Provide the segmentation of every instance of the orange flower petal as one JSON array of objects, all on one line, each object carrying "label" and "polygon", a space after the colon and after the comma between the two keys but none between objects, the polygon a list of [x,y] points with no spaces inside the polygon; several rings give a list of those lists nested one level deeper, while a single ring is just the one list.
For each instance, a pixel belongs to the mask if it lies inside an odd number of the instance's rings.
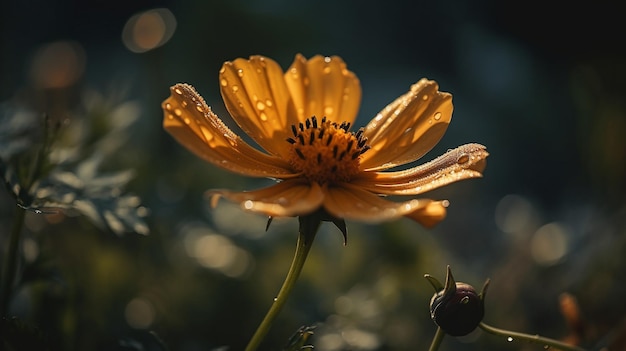
[{"label": "orange flower petal", "polygon": [[212,112],[203,99],[192,86],[185,84],[178,84],[170,88],[171,96],[163,102],[164,118],[163,123],[164,127],[178,142],[203,159],[225,169],[241,174],[254,177],[290,178],[297,176],[290,168],[287,162],[277,157],[267,155],[255,149],[246,143],[234,133]]},{"label": "orange flower petal", "polygon": [[438,91],[437,82],[423,79],[412,86],[409,92],[401,96],[382,110],[365,128],[364,134],[369,140],[370,150],[361,156],[361,165],[363,170],[381,170],[412,162],[420,158],[434,147],[444,134],[451,119],[453,107],[451,94]]},{"label": "orange flower petal", "polygon": [[322,189],[316,182],[310,183],[298,179],[284,181],[263,189],[253,191],[239,192],[234,192],[226,190],[211,190],[206,193],[211,199],[212,206],[215,207],[220,197],[223,197],[233,202],[240,203],[243,209],[275,217],[290,217],[304,215],[308,214],[316,210],[321,206],[324,196]]},{"label": "orange flower petal", "polygon": [[345,184],[340,187],[329,187],[326,192],[326,196],[324,200],[324,208],[332,215],[338,218],[354,220],[373,223],[395,219],[404,216],[406,216],[425,225],[432,226],[445,217],[445,208],[447,205],[447,201],[436,201],[428,199],[415,199],[408,201],[399,203],[388,201],[370,192],[348,184]]},{"label": "orange flower petal", "polygon": [[417,195],[463,179],[482,177],[481,173],[485,167],[488,154],[485,147],[479,144],[466,144],[450,151],[430,162],[406,170],[394,172],[370,172],[362,173],[359,178],[354,180],[352,184],[377,194],[396,195]]},{"label": "orange flower petal", "polygon": [[285,80],[293,100],[299,122],[316,115],[320,119],[325,116],[332,121],[340,123],[344,121],[354,123],[359,108],[361,97],[361,89],[359,80],[354,73],[348,70],[343,60],[338,56],[326,57],[318,55],[313,57],[307,61],[302,55],[298,54],[291,66],[285,74]]},{"label": "orange flower petal", "polygon": [[290,125],[297,122],[290,100],[289,92],[285,83],[281,67],[274,60],[261,56],[253,56],[248,60],[240,58],[233,61],[225,63],[220,71],[220,83],[221,93],[228,111],[239,126],[265,150],[274,155],[279,155],[286,159],[289,144],[285,140],[290,132]]}]

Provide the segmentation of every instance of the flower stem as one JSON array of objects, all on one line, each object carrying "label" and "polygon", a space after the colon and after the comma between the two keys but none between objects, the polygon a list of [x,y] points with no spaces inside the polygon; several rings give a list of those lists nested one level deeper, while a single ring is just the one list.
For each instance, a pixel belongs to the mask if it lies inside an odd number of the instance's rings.
[{"label": "flower stem", "polygon": [[512,341],[521,340],[529,342],[534,343],[540,344],[547,348],[552,348],[561,350],[566,351],[586,351],[579,347],[572,345],[567,344],[562,342],[537,335],[533,335],[522,333],[510,331],[493,327],[481,322],[479,325],[480,328],[486,332],[496,335],[505,337],[507,341]]},{"label": "flower stem", "polygon": [[429,351],[434,351],[438,350],[440,345],[442,342],[445,335],[445,333],[441,327],[438,327],[435,335],[434,336],[430,346]]},{"label": "flower stem", "polygon": [[16,275],[20,237],[25,216],[25,210],[17,206],[17,213],[14,219],[12,230],[9,239],[8,249],[3,266],[4,271],[2,276],[2,280],[0,296],[0,317],[5,316],[8,311],[8,308],[12,293],[12,289]]},{"label": "flower stem", "polygon": [[272,305],[246,347],[245,351],[252,351],[256,350],[268,332],[273,322],[283,307],[295,284],[303,267],[320,223],[319,220],[308,217],[300,217],[300,229],[295,254],[289,270],[281,288]]}]

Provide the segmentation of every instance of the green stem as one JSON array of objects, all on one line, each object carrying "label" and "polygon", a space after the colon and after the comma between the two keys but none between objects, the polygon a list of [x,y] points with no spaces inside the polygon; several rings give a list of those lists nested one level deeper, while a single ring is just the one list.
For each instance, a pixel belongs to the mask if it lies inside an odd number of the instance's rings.
[{"label": "green stem", "polygon": [[4,264],[3,263],[4,271],[2,277],[2,282],[0,296],[0,317],[5,316],[8,311],[8,308],[12,293],[12,289],[16,275],[20,237],[26,211],[23,209],[18,207],[16,216],[15,216],[11,233],[9,239],[9,243]]},{"label": "green stem", "polygon": [[252,351],[256,350],[268,332],[273,322],[283,307],[295,284],[303,267],[320,223],[319,221],[312,222],[305,217],[300,217],[300,229],[295,254],[289,270],[284,282],[279,292],[272,305],[246,347],[245,351]]},{"label": "green stem", "polygon": [[440,345],[442,342],[445,335],[445,333],[442,328],[438,327],[435,336],[434,336],[430,346],[429,351],[434,351],[438,350]]},{"label": "green stem", "polygon": [[480,328],[486,332],[496,335],[505,337],[507,341],[514,341],[521,340],[533,343],[536,343],[545,346],[565,351],[586,351],[579,347],[572,345],[567,344],[562,342],[537,335],[533,335],[522,333],[510,331],[493,327],[481,322],[479,325]]}]

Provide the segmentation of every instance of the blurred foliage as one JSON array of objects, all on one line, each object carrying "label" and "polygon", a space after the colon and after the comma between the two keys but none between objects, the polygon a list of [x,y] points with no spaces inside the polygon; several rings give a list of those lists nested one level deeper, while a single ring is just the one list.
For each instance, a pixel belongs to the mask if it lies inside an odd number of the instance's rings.
[{"label": "blurred foliage", "polygon": [[[294,292],[262,347],[269,350],[314,345],[316,350],[426,350],[436,330],[427,310],[432,291],[422,274],[443,275],[446,265],[453,266],[457,280],[476,283],[492,278],[484,321],[500,327],[558,338],[574,338],[588,349],[624,350],[626,330],[625,283],[618,273],[626,271],[626,169],[624,165],[626,106],[626,60],[622,51],[624,24],[615,3],[586,6],[571,4],[552,10],[540,3],[432,2],[266,1],[144,1],[132,2],[8,2],[0,15],[0,166],[8,191],[0,192],[0,241],[4,260],[9,232],[19,204],[27,209],[20,248],[19,281],[8,312],[0,338],[16,346],[7,334],[35,344],[43,339],[49,350],[241,350],[266,312],[284,277],[295,246],[297,220],[277,218],[265,233],[266,218],[243,213],[238,207],[224,203],[210,210],[201,195],[208,188],[252,189],[263,186],[265,180],[246,180],[209,166],[186,151],[162,130],[160,105],[172,83],[191,82],[222,119],[228,115],[220,100],[217,73],[223,61],[255,54],[268,55],[287,68],[296,53],[341,55],[362,81],[363,105],[356,124],[361,125],[421,77],[434,79],[455,96],[454,120],[433,154],[473,140],[487,145],[491,154],[484,179],[463,183],[432,193],[433,198],[450,198],[449,218],[429,232],[406,220],[374,226],[347,223],[350,240],[344,248],[341,233],[331,224],[323,224]],[[176,31],[166,44],[138,55],[125,49],[120,39],[125,23],[135,13],[166,6],[177,19]],[[530,346],[484,337],[479,331],[462,338],[446,338],[440,350],[528,350]],[[580,321],[572,324],[560,301],[563,293],[574,296]],[[316,326],[314,333],[294,330],[301,325]],[[36,178],[32,166],[44,160]]]}]

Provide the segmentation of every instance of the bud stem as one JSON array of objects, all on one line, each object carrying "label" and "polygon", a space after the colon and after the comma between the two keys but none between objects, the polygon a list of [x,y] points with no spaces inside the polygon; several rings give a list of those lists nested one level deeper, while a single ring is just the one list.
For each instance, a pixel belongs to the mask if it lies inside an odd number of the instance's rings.
[{"label": "bud stem", "polygon": [[552,348],[565,351],[586,351],[579,347],[572,345],[567,344],[562,342],[537,335],[533,335],[522,333],[510,331],[493,327],[482,322],[478,325],[481,329],[488,333],[503,337],[508,338],[509,341],[514,341],[521,340],[533,343],[535,343]]},{"label": "bud stem", "polygon": [[445,333],[441,327],[438,327],[435,335],[433,339],[429,348],[429,351],[435,351],[439,349],[440,344],[441,344],[446,333]]}]

